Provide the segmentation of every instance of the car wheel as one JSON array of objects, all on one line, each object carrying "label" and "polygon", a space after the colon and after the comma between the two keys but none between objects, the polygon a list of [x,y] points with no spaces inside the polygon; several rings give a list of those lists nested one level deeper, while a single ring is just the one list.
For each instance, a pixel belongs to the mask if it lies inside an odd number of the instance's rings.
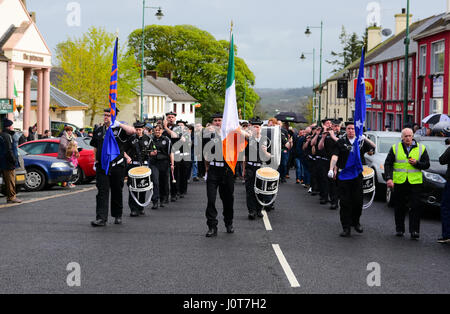
[{"label": "car wheel", "polygon": [[84,177],[85,179],[84,173],[80,166],[79,167],[78,165],[77,170],[78,168],[77,175],[71,177],[70,183],[72,183],[78,185],[82,184],[84,181]]},{"label": "car wheel", "polygon": [[31,169],[27,169],[25,188],[26,191],[39,191],[43,189],[46,184],[46,179],[45,175],[41,170],[34,168],[29,168]]}]

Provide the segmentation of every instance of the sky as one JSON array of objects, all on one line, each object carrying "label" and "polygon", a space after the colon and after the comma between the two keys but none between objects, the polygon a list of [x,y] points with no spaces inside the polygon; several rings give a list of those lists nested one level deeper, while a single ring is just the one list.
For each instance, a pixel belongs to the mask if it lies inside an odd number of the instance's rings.
[{"label": "sky", "polygon": [[[322,81],[329,77],[333,67],[324,61],[330,60],[332,51],[341,52],[339,37],[343,25],[347,31],[362,35],[366,27],[368,15],[374,15],[367,10],[369,4],[378,3],[379,11],[379,21],[383,28],[395,29],[394,16],[406,6],[407,0],[281,0],[275,1],[259,0],[146,0],[146,6],[161,7],[165,16],[160,21],[155,18],[156,10],[148,8],[145,12],[145,24],[172,25],[190,24],[209,32],[218,40],[229,39],[230,22],[234,22],[235,43],[238,48],[238,56],[243,58],[256,77],[256,88],[294,88],[312,86],[313,72],[312,51],[316,49],[316,85],[319,78],[319,63],[320,29],[312,28],[313,33],[309,38],[304,35],[307,26],[318,27],[323,20],[323,46]],[[103,27],[114,34],[118,29],[121,42],[125,43],[128,36],[135,29],[142,28],[142,0],[27,0],[28,10],[37,12],[37,24],[49,47],[53,52],[57,44],[69,38],[79,37],[92,26]],[[447,0],[410,0],[411,13],[414,21],[438,14],[446,11]],[[308,59],[301,61],[300,56],[303,51]]]}]

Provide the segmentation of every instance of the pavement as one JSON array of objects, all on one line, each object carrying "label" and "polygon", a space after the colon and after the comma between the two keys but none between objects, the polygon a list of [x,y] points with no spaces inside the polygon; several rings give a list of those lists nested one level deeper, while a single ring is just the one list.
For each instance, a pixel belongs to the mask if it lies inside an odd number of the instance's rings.
[{"label": "pavement", "polygon": [[[15,206],[5,205],[5,198],[0,196],[0,293],[141,293],[164,294],[285,294],[336,293],[450,293],[450,245],[436,244],[442,226],[436,213],[428,213],[422,221],[421,239],[417,241],[395,237],[393,209],[389,208],[382,202],[377,202],[362,214],[362,222],[365,232],[361,235],[354,233],[351,239],[340,238],[339,212],[330,210],[291,179],[282,185],[276,203],[276,210],[268,213],[266,220],[248,221],[244,185],[238,180],[235,186],[235,234],[226,234],[221,215],[221,201],[217,200],[220,221],[218,238],[206,239],[206,186],[204,182],[190,183],[187,197],[157,211],[147,210],[147,217],[129,218],[127,189],[124,187],[124,223],[120,226],[113,225],[111,219],[107,227],[98,229],[90,227],[90,221],[95,218],[95,184],[82,185],[72,189],[53,188],[49,191],[30,193],[22,192],[19,197],[27,203]],[[80,266],[80,277],[72,277],[74,268],[70,262]],[[79,286],[68,286],[71,277],[80,279]],[[368,281],[377,283],[372,287],[368,285]]]}]

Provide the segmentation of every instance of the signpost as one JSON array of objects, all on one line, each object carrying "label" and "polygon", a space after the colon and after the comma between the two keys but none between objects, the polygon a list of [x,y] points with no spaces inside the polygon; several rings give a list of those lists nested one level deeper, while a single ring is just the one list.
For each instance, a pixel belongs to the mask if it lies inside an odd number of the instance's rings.
[{"label": "signpost", "polygon": [[0,99],[0,114],[6,114],[13,113],[13,104],[12,100],[8,99]]}]

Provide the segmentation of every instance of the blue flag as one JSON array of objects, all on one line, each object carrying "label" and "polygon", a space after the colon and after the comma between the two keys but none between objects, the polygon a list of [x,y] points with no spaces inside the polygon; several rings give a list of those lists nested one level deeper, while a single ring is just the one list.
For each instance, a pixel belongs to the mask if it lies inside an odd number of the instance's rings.
[{"label": "blue flag", "polygon": [[363,128],[366,116],[366,91],[364,75],[364,49],[363,47],[359,72],[356,92],[355,99],[355,115],[354,119],[355,123],[355,133],[356,139],[353,144],[353,147],[350,153],[345,167],[339,175],[339,180],[352,180],[358,177],[362,173],[363,169],[360,153],[360,143],[362,142]]},{"label": "blue flag", "polygon": [[[109,127],[106,133],[103,144],[102,149],[101,164],[107,175],[109,172],[109,168],[112,161],[117,158],[120,154],[120,150],[118,146],[117,142],[113,133],[111,127]],[[111,72],[110,87],[109,98],[111,118],[111,125],[113,125],[116,119],[117,112],[116,111],[117,96],[118,76],[117,49],[118,51],[118,38],[116,38],[115,46],[114,50],[113,63]]]}]

